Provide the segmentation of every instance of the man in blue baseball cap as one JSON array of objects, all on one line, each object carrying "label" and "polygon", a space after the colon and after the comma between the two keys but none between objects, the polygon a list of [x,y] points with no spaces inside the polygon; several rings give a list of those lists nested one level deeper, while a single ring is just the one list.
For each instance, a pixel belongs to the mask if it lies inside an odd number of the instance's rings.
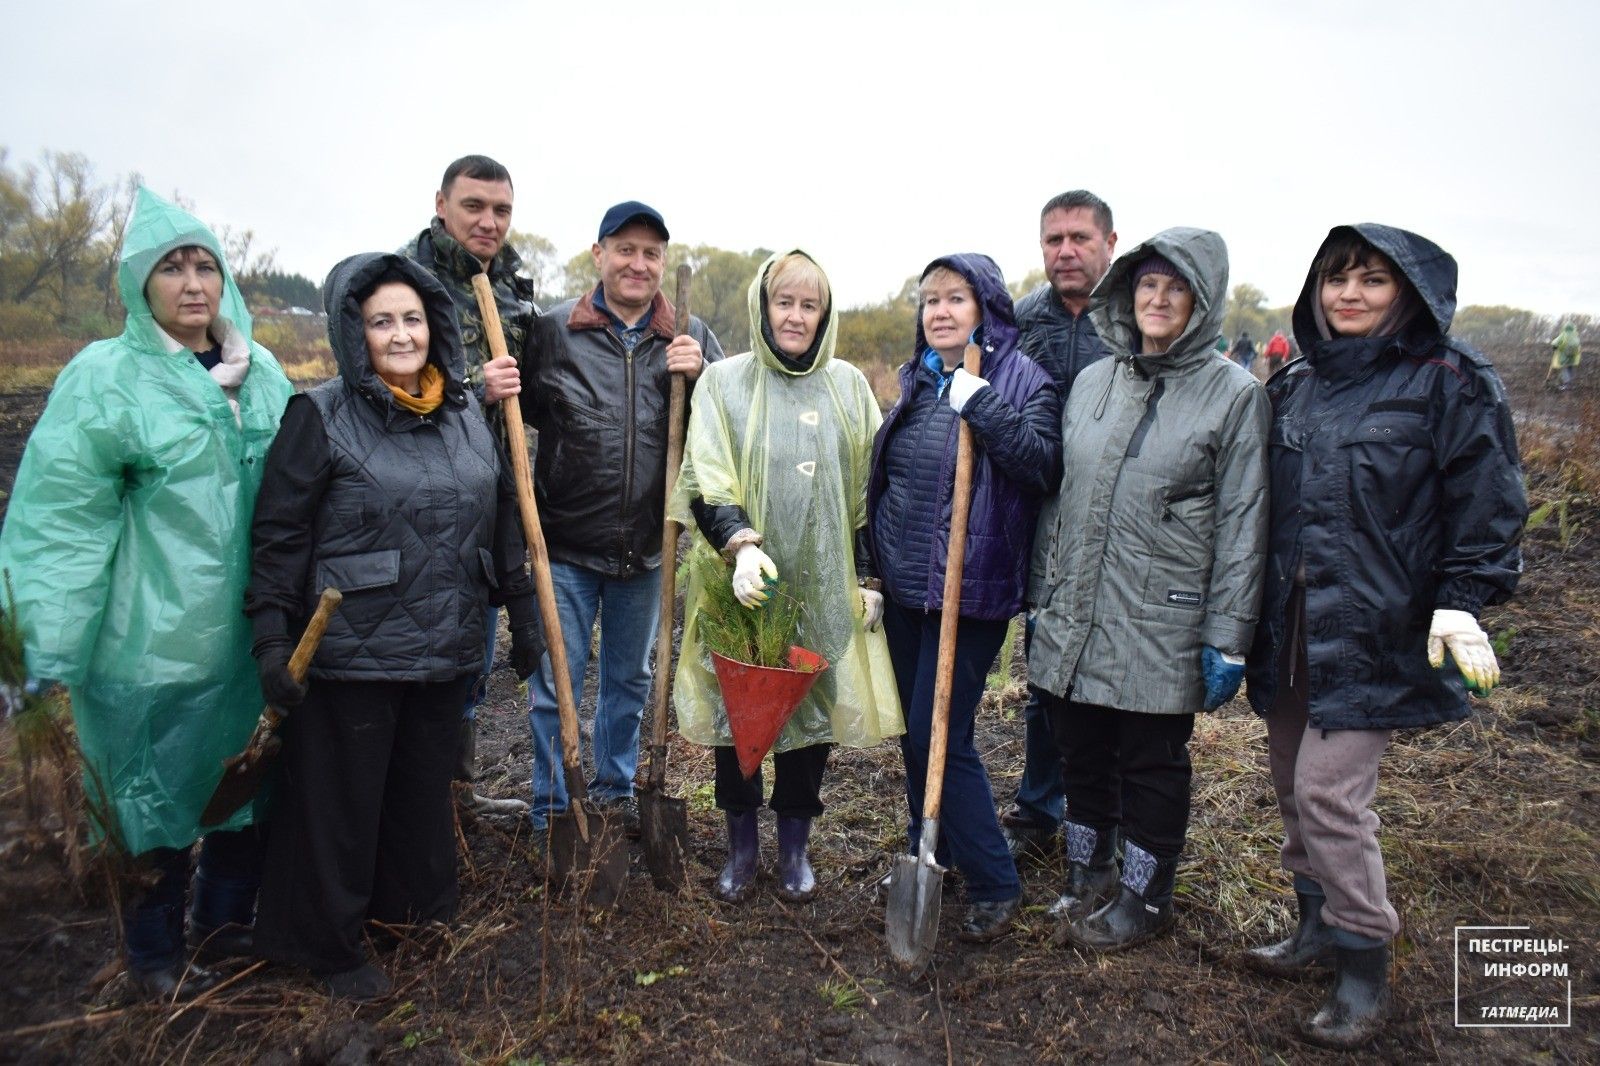
[{"label": "man in blue baseball cap", "polygon": [[[655,639],[662,572],[676,565],[661,549],[670,375],[681,372],[692,385],[707,362],[722,358],[721,346],[703,321],[692,317],[687,334],[675,334],[675,310],[661,292],[669,232],[658,210],[634,200],[606,210],[592,249],[600,281],[588,294],[561,304],[536,320],[521,361],[523,417],[538,433],[535,485],[574,694],[581,697],[596,620],[601,629],[599,678],[592,743],[594,776],[587,787],[598,805],[615,805],[629,831],[637,833],[638,819],[633,793],[642,710],[649,694],[651,650]],[[530,682],[530,722],[534,748],[530,818],[537,837],[567,805],[553,677],[548,658]]]}]

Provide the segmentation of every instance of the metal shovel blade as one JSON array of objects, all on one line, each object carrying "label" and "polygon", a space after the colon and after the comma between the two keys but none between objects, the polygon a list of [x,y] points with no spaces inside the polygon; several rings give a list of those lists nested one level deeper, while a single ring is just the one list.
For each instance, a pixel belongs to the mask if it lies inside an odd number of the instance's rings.
[{"label": "metal shovel blade", "polygon": [[646,786],[637,793],[642,841],[646,865],[655,886],[662,891],[676,891],[687,883],[685,857],[689,840],[685,799],[671,797],[655,787]]},{"label": "metal shovel blade", "polygon": [[210,827],[223,823],[257,794],[268,769],[281,749],[282,741],[279,736],[269,736],[262,745],[249,747],[244,751],[223,760],[223,775],[199,819],[199,826]]},{"label": "metal shovel blade", "polygon": [[550,859],[558,890],[581,903],[602,907],[612,906],[620,896],[625,884],[628,867],[628,855],[625,836],[619,819],[615,822],[585,805],[580,813],[571,809],[550,819]]},{"label": "metal shovel blade", "polygon": [[[892,868],[886,912],[886,937],[891,957],[897,965],[919,974],[932,959],[937,938],[941,909],[943,868],[934,861],[931,843],[926,847],[919,845],[918,855],[898,855]],[[924,823],[922,836],[926,843],[937,830],[930,820]]]}]

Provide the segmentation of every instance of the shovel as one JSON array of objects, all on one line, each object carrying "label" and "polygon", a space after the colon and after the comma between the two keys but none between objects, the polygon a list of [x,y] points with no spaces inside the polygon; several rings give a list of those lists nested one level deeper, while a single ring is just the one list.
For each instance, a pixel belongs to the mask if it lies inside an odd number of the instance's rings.
[{"label": "shovel", "polygon": [[[519,397],[513,394],[501,400],[524,534],[536,581],[536,590],[557,697],[564,778],[568,795],[568,810],[551,818],[548,837],[550,861],[559,889],[573,890],[581,901],[609,907],[620,897],[627,873],[628,857],[620,819],[615,824],[590,805],[582,772],[578,721],[545,542],[535,500]],[[476,274],[471,280],[493,358],[508,355],[492,289],[486,274]]]},{"label": "shovel", "polygon": [[[223,760],[223,775],[198,820],[202,828],[220,824],[256,795],[266,771],[283,745],[275,730],[285,716],[270,706],[265,706],[248,743],[242,751]],[[302,683],[333,612],[343,600],[339,590],[331,587],[324,590],[317,606],[288,663],[289,672],[297,683]]]},{"label": "shovel", "polygon": [[[972,444],[970,427],[962,419],[959,432],[930,735],[930,743],[920,833],[916,855],[898,855],[892,867],[886,911],[886,938],[892,959],[904,969],[920,975],[933,956],[939,925],[944,868],[935,862],[947,744],[948,722],[972,475]],[[981,350],[971,343],[964,352],[964,367],[970,374],[980,373]]]},{"label": "shovel", "polygon": [[[666,795],[667,720],[671,678],[672,644],[676,602],[676,551],[681,527],[663,510],[661,591],[655,661],[649,767],[646,783],[638,795],[642,839],[646,864],[656,888],[673,892],[687,883],[684,856],[689,842],[685,800]],[[682,374],[672,373],[665,478],[665,500],[671,501],[684,447],[684,417],[686,386]],[[677,336],[687,334],[690,322],[688,299],[692,268],[685,263],[677,268],[675,298]]]}]

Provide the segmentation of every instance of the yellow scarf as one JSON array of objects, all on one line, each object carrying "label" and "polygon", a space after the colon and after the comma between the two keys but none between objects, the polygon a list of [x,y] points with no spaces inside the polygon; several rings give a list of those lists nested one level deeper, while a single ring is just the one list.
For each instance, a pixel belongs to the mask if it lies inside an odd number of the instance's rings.
[{"label": "yellow scarf", "polygon": [[403,389],[385,382],[399,404],[405,409],[417,415],[424,415],[430,413],[439,407],[443,401],[444,381],[443,374],[435,364],[427,363],[420,373],[421,396],[412,396]]}]

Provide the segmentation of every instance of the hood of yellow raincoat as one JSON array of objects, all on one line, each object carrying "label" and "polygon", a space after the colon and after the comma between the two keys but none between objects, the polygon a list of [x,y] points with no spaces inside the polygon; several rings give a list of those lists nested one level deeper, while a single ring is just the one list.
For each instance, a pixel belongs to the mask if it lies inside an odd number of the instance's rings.
[{"label": "hood of yellow raincoat", "polygon": [[244,338],[251,337],[252,322],[244,299],[223,254],[221,243],[211,229],[188,212],[143,187],[138,189],[123,241],[118,270],[118,290],[127,313],[123,339],[140,350],[161,354],[167,351],[144,294],[145,285],[157,264],[174,249],[189,246],[203,247],[215,257],[223,273],[224,286],[219,307],[219,317],[228,319]]},{"label": "hood of yellow raincoat", "polygon": [[762,328],[766,320],[766,302],[764,288],[768,273],[778,261],[794,253],[811,260],[826,277],[825,272],[815,258],[802,249],[795,248],[788,251],[775,253],[764,262],[749,287],[747,300],[750,319],[750,349],[764,366],[778,372],[795,376],[803,376],[814,372],[825,365],[833,358],[836,346],[838,319],[834,300],[830,297],[820,329],[821,339],[811,366],[805,370],[796,370],[785,365],[766,340],[767,331]]}]

